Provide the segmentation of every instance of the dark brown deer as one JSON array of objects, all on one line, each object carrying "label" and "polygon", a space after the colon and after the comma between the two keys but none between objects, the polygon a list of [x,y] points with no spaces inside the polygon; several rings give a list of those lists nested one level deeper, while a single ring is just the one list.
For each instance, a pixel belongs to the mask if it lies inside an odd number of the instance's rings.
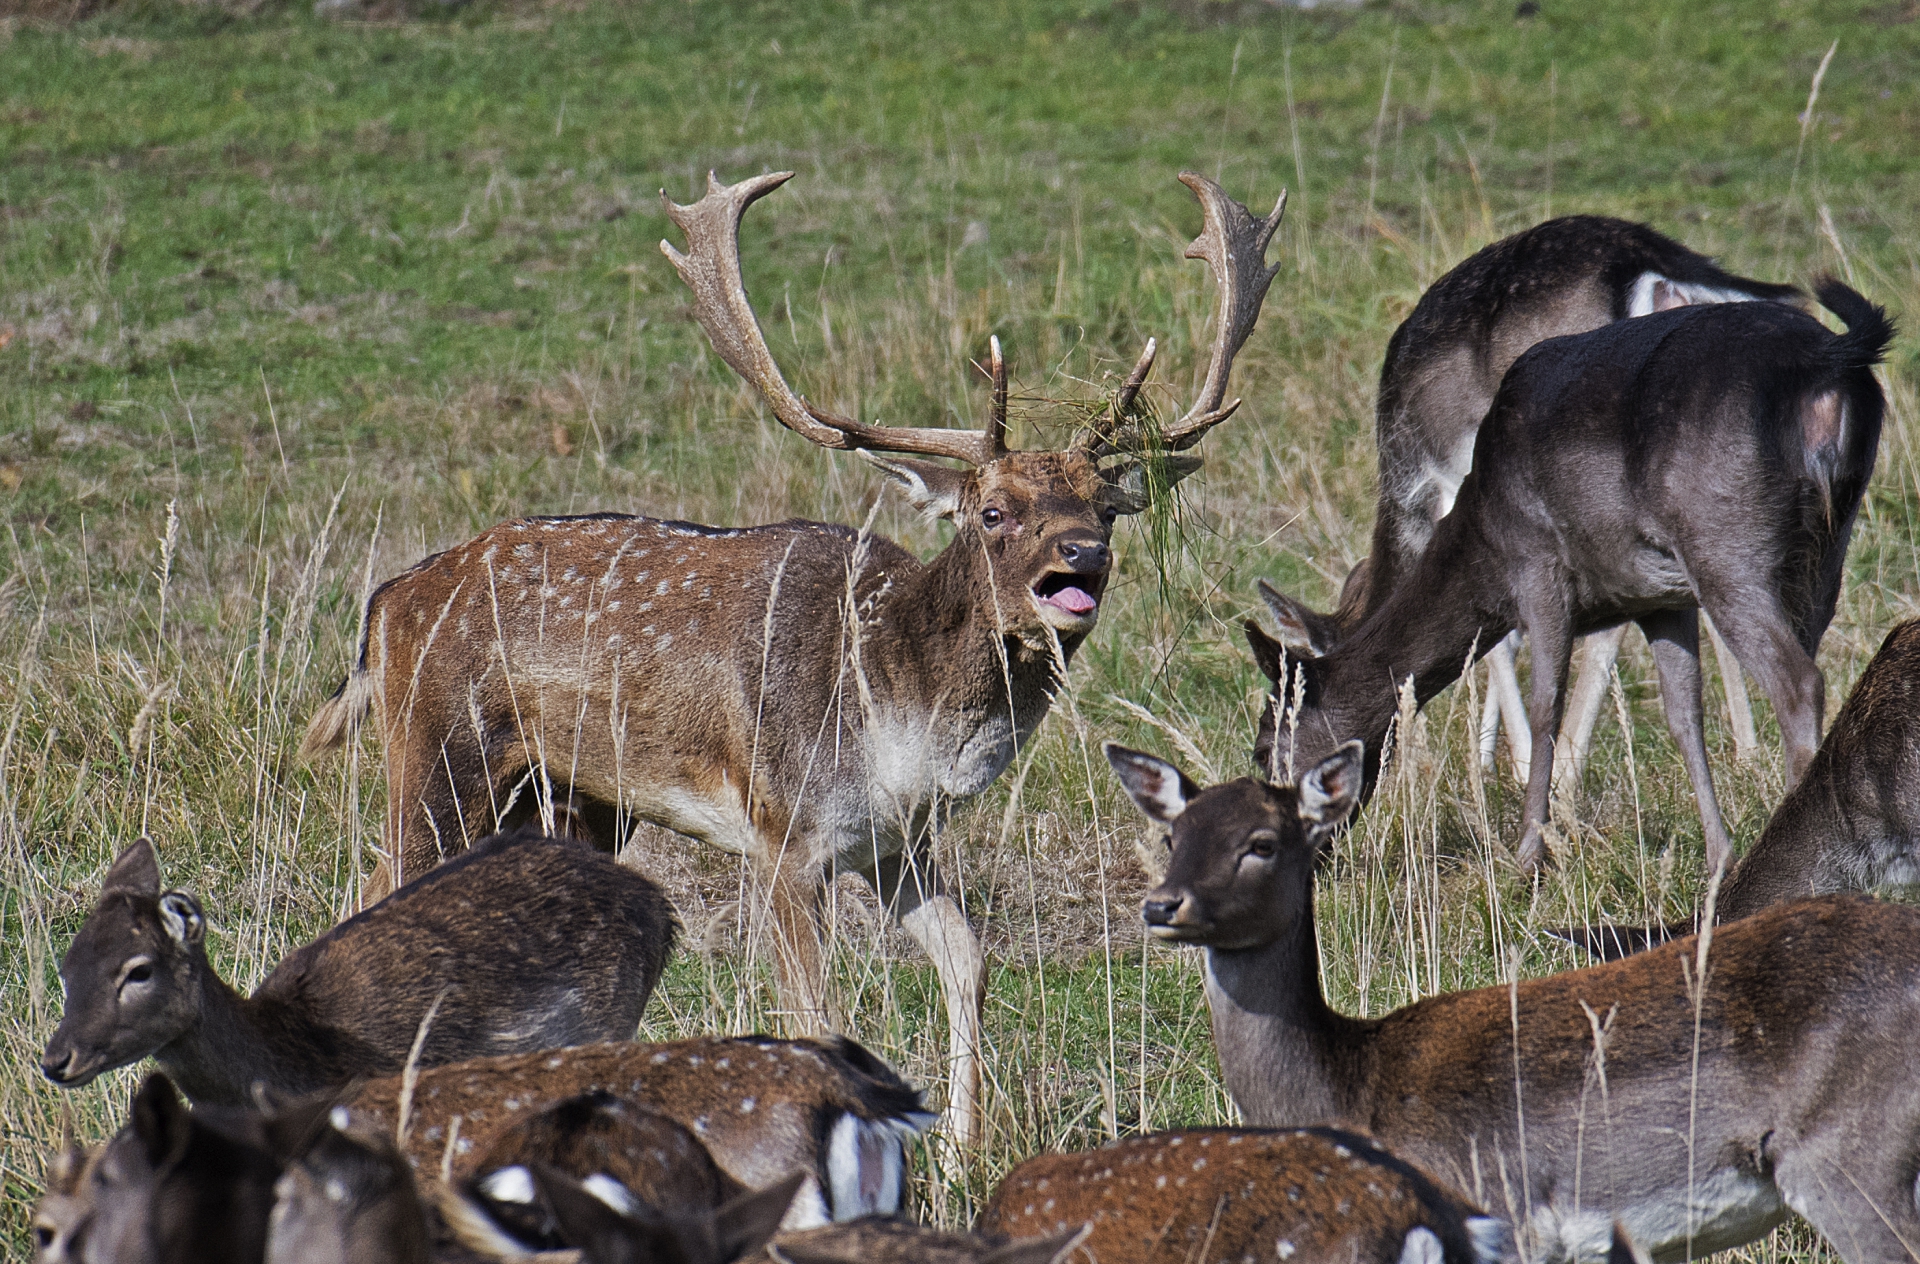
[{"label": "dark brown deer", "polygon": [[219,978],[205,952],[206,915],[193,895],[162,889],[156,853],[145,838],[126,849],[108,872],[98,902],[61,963],[66,1010],[42,1057],[42,1071],[54,1083],[70,1089],[150,1055],[195,1102],[243,1103],[256,1083],[285,1094],[303,1094],[403,1068],[425,1023],[418,1061],[425,1065],[603,1039],[630,1039],[671,949],[676,927],[670,904],[652,881],[579,843],[526,835],[487,839],[452,865],[430,872],[285,958],[247,998]]},{"label": "dark brown deer", "polygon": [[981,1229],[1025,1237],[1091,1225],[1085,1247],[1100,1264],[1182,1264],[1190,1260],[1350,1261],[1354,1264],[1492,1264],[1514,1258],[1510,1228],[1363,1136],[1328,1128],[1276,1130],[1230,1128],[1180,1130],[1127,1139],[1095,1150],[1041,1155],[1016,1166],[995,1190],[981,1218]]},{"label": "dark brown deer", "polygon": [[[1294,607],[1319,655],[1356,629],[1415,567],[1437,524],[1450,510],[1472,463],[1477,431],[1507,370],[1525,349],[1544,339],[1590,331],[1615,321],[1689,305],[1751,300],[1803,302],[1800,290],[1728,274],[1707,258],[1642,224],[1607,217],[1573,216],[1547,221],[1488,246],[1454,268],[1429,288],[1390,340],[1380,376],[1375,411],[1381,483],[1370,554],[1348,575],[1336,613],[1322,614]],[[1493,668],[1482,729],[1483,758],[1490,761],[1501,710],[1505,711],[1517,775],[1526,781],[1531,745],[1512,666],[1517,638],[1509,637],[1488,651]],[[1625,624],[1590,640],[1566,733],[1573,750],[1566,771],[1576,782]],[[1744,714],[1745,694],[1733,662],[1720,663],[1737,714]]]},{"label": "dark brown deer", "polygon": [[87,1193],[89,1171],[98,1151],[77,1141],[70,1114],[63,1118],[61,1146],[47,1161],[44,1173],[44,1191],[32,1214],[30,1225],[35,1264],[76,1264],[81,1258],[75,1240],[77,1231],[86,1218],[89,1208]]},{"label": "dark brown deer", "polygon": [[1606,1255],[1616,1220],[1659,1261],[1696,1258],[1755,1239],[1797,1211],[1848,1261],[1904,1259],[1920,1233],[1912,1157],[1920,1140],[1920,1084],[1911,1073],[1911,1034],[1920,1018],[1920,911],[1842,895],[1786,904],[1718,930],[1709,943],[1684,938],[1623,961],[1501,987],[1436,995],[1376,1019],[1354,1019],[1329,1008],[1320,985],[1313,899],[1316,863],[1359,799],[1365,756],[1354,741],[1286,787],[1243,778],[1202,791],[1170,763],[1109,744],[1106,754],[1137,806],[1173,832],[1167,879],[1144,898],[1143,917],[1156,939],[1207,948],[1206,986],[1222,1077],[1246,1120],[1266,1128],[1319,1124],[1367,1132],[1394,1153],[1469,1192],[1513,1223],[1527,1259],[1580,1259]]},{"label": "dark brown deer", "polygon": [[[1808,769],[1788,793],[1753,846],[1726,874],[1714,904],[1716,921],[1731,923],[1780,902],[1828,893],[1920,884],[1920,713],[1920,619],[1895,627],[1863,672]],[[1696,930],[1693,920],[1661,927],[1595,926],[1553,932],[1582,946],[1601,960],[1611,960]]]},{"label": "dark brown deer", "polygon": [[1813,658],[1834,610],[1849,536],[1877,451],[1885,399],[1872,373],[1894,331],[1883,311],[1835,280],[1818,285],[1819,299],[1848,325],[1844,337],[1785,304],[1743,303],[1681,308],[1534,345],[1509,370],[1477,436],[1473,468],[1415,568],[1353,633],[1319,656],[1303,615],[1286,599],[1276,602],[1279,642],[1247,624],[1256,659],[1276,686],[1261,723],[1256,755],[1264,767],[1311,767],[1352,738],[1367,743],[1369,789],[1402,683],[1410,678],[1421,705],[1458,677],[1469,660],[1518,627],[1534,646],[1529,708],[1534,747],[1518,861],[1529,872],[1543,864],[1554,749],[1573,637],[1633,620],[1652,645],[1670,733],[1684,757],[1701,818],[1710,869],[1731,854],[1705,754],[1698,656],[1699,611],[1703,606],[1775,706],[1795,781],[1813,759],[1821,731],[1824,685]]},{"label": "dark brown deer", "polygon": [[266,1260],[271,1264],[428,1264],[430,1259],[445,1259],[446,1253],[433,1251],[436,1222],[417,1186],[410,1166],[394,1147],[389,1136],[356,1123],[345,1108],[335,1106],[284,1157],[284,1167],[274,1187],[275,1198],[268,1222]]},{"label": "dark brown deer", "polygon": [[725,1175],[743,1188],[763,1188],[800,1170],[810,1178],[792,1203],[792,1228],[898,1209],[906,1176],[904,1142],[932,1120],[914,1090],[860,1045],[841,1037],[781,1040],[768,1037],[702,1038],[666,1044],[599,1044],[436,1067],[357,1084],[340,1101],[364,1118],[401,1135],[403,1151],[420,1172],[448,1171],[457,1182],[476,1175],[495,1152],[495,1138],[536,1110],[584,1094],[604,1092],[660,1114],[690,1130]]},{"label": "dark brown deer", "polygon": [[[993,401],[985,431],[873,427],[814,407],[790,390],[764,341],[742,282],[737,229],[746,208],[790,178],[780,172],[710,189],[697,205],[666,207],[688,238],[687,254],[662,246],[693,291],[695,314],[723,359],[761,393],[782,423],[828,449],[860,451],[904,487],[913,505],[956,526],[952,545],[927,564],[886,539],[811,521],[733,530],[611,514],[512,521],[421,563],[374,592],[354,673],[314,718],[304,749],[311,754],[340,743],[368,712],[377,712],[388,772],[387,864],[412,877],[537,798],[610,848],[631,815],[752,858],[770,903],[779,990],[789,1027],[813,1033],[836,1025],[826,991],[818,912],[827,877],[837,865],[860,872],[931,957],[942,983],[950,1027],[950,1111],[961,1143],[976,1135],[984,959],[972,930],[933,862],[928,833],[948,805],[986,789],[1040,724],[1074,652],[1096,624],[1110,569],[1109,541],[1117,515],[1142,510],[1149,462],[1177,477],[1199,463],[1180,454],[1238,407],[1225,396],[1233,358],[1251,330],[1275,270],[1262,261],[1285,204],[1260,221],[1202,176],[1180,176],[1201,199],[1206,229],[1187,254],[1210,262],[1219,284],[1219,317],[1206,381],[1189,413],[1157,430],[1141,422],[1139,390],[1153,360],[1151,342],[1106,418],[1063,451],[1012,452],[1006,444],[1006,376],[995,345]],[[873,453],[912,453],[961,460],[966,470]]]}]

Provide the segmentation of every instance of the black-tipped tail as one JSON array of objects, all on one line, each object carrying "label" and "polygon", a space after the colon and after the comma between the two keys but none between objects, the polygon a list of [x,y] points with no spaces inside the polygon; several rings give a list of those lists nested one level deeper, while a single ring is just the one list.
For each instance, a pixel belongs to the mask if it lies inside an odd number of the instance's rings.
[{"label": "black-tipped tail", "polygon": [[1816,280],[1815,292],[1820,302],[1846,326],[1846,332],[1836,343],[1837,367],[1852,368],[1868,368],[1881,362],[1896,330],[1885,309],[1872,303],[1859,293],[1831,275]]},{"label": "black-tipped tail", "polygon": [[1693,933],[1694,928],[1689,922],[1671,925],[1634,927],[1610,925],[1558,928],[1549,928],[1546,933],[1584,950],[1596,961],[1615,961],[1641,952],[1673,939]]}]

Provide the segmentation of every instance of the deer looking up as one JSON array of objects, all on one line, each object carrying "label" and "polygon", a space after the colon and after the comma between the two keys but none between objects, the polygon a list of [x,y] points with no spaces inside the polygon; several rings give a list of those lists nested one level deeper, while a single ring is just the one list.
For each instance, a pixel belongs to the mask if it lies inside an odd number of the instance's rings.
[{"label": "deer looking up", "polygon": [[1835,608],[1848,540],[1876,455],[1885,399],[1872,373],[1894,331],[1884,312],[1838,281],[1826,279],[1817,295],[1848,327],[1838,336],[1807,314],[1774,302],[1683,307],[1534,345],[1509,370],[1476,438],[1472,469],[1414,569],[1358,628],[1323,655],[1315,653],[1306,614],[1282,597],[1274,603],[1280,641],[1247,624],[1256,659],[1277,688],[1262,719],[1255,755],[1267,768],[1308,768],[1352,738],[1366,742],[1369,788],[1397,705],[1396,686],[1410,678],[1421,705],[1459,676],[1468,660],[1518,627],[1534,646],[1529,715],[1534,746],[1518,860],[1530,872],[1544,861],[1550,781],[1572,639],[1632,619],[1653,647],[1670,734],[1684,757],[1701,818],[1710,870],[1731,854],[1705,755],[1698,655],[1699,610],[1703,607],[1774,704],[1787,749],[1789,778],[1797,780],[1819,745],[1825,688],[1813,658]]},{"label": "deer looking up", "polygon": [[[1175,477],[1199,465],[1181,454],[1238,407],[1225,397],[1232,360],[1252,328],[1276,268],[1263,263],[1285,201],[1262,221],[1198,174],[1180,177],[1200,197],[1206,228],[1187,253],[1210,263],[1218,283],[1218,322],[1204,386],[1189,412],[1155,431],[1138,400],[1155,348],[1151,341],[1106,417],[1063,451],[1012,451],[1006,444],[1006,372],[995,345],[993,402],[985,431],[870,426],[811,406],[788,387],[763,338],[740,276],[738,227],[745,210],[792,175],[776,172],[709,190],[696,205],[666,207],[687,238],[687,253],[662,246],[693,291],[695,314],[723,359],[762,394],[782,423],[828,449],[860,451],[901,485],[915,507],[955,524],[954,541],[928,564],[887,539],[804,520],[736,530],[609,514],[511,521],[416,565],[371,596],[358,665],[309,728],[307,752],[338,744],[367,712],[377,711],[390,786],[385,863],[410,878],[510,813],[523,782],[546,788],[577,828],[614,847],[622,816],[638,817],[753,859],[770,906],[778,988],[791,1028],[813,1032],[836,1025],[826,992],[818,907],[836,865],[862,873],[888,909],[929,953],[942,982],[950,1029],[950,1109],[957,1139],[975,1136],[984,961],[976,938],[933,861],[929,835],[947,805],[985,790],[1042,722],[1074,651],[1095,626],[1110,572],[1114,520],[1145,508],[1148,464],[1161,460]],[[957,458],[965,469],[875,453]]]},{"label": "deer looking up", "polygon": [[[1295,606],[1321,655],[1354,631],[1415,567],[1437,524],[1450,511],[1473,460],[1476,435],[1507,369],[1529,346],[1551,337],[1587,332],[1615,321],[1689,305],[1752,300],[1801,302],[1801,290],[1728,274],[1709,259],[1642,224],[1595,215],[1551,219],[1488,246],[1453,268],[1428,289],[1389,341],[1380,376],[1375,410],[1380,486],[1370,554],[1349,573],[1336,611],[1326,615]],[[1531,745],[1513,666],[1516,635],[1488,651],[1491,674],[1482,731],[1482,760],[1491,760],[1500,717],[1504,714],[1517,776],[1526,781]],[[1625,624],[1592,637],[1567,720],[1566,772],[1577,781]],[[1721,669],[1737,714],[1744,714],[1745,694],[1736,665],[1723,655]]]}]

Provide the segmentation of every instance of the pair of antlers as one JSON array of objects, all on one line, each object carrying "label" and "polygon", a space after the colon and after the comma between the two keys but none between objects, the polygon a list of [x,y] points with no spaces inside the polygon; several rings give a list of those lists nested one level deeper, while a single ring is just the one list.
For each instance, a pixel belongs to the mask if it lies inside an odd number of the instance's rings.
[{"label": "pair of antlers", "polygon": [[[991,406],[986,430],[868,425],[813,406],[791,389],[769,350],[745,290],[739,256],[738,229],[747,208],[794,176],[793,172],[775,172],[723,186],[711,172],[706,196],[689,207],[660,194],[668,215],[687,237],[685,254],[663,240],[660,247],[693,292],[695,315],[723,360],[766,399],[781,422],[814,443],[833,449],[860,449],[953,458],[979,467],[1006,454],[1007,374],[997,337],[990,339]],[[1178,178],[1201,200],[1205,228],[1184,254],[1208,262],[1217,282],[1218,310],[1211,360],[1199,398],[1178,421],[1158,431],[1158,443],[1168,451],[1184,450],[1233,414],[1241,401],[1224,402],[1233,359],[1252,330],[1278,266],[1265,264],[1265,252],[1283,217],[1287,196],[1283,190],[1270,216],[1259,220],[1205,176],[1183,171]],[[1095,456],[1138,450],[1153,441],[1139,423],[1138,394],[1152,368],[1157,343],[1150,338],[1105,418],[1075,440],[1075,445]]]}]

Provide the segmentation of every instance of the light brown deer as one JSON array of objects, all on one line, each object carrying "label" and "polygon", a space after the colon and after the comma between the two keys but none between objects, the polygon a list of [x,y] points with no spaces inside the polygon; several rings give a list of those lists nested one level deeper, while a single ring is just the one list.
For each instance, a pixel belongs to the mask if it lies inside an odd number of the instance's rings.
[{"label": "light brown deer", "polygon": [[1844,895],[1790,903],[1718,929],[1707,944],[1690,936],[1615,963],[1500,987],[1435,995],[1373,1020],[1336,1013],[1322,993],[1313,900],[1315,866],[1360,796],[1363,752],[1356,741],[1306,771],[1295,788],[1243,778],[1202,791],[1170,763],[1109,744],[1107,757],[1142,813],[1173,830],[1167,879],[1144,898],[1143,917],[1156,939],[1207,948],[1206,988],[1223,1079],[1247,1121],[1272,1128],[1319,1123],[1366,1132],[1396,1154],[1473,1194],[1510,1221],[1529,1260],[1594,1259],[1608,1254],[1616,1220],[1658,1261],[1697,1258],[1756,1239],[1797,1211],[1849,1262],[1905,1260],[1920,1241],[1914,1159],[1920,1145],[1920,1080],[1912,1072],[1912,1034],[1920,1018],[1920,911]]},{"label": "light brown deer", "polygon": [[[986,789],[1041,723],[1076,648],[1095,627],[1108,580],[1115,518],[1144,509],[1150,464],[1172,479],[1199,465],[1182,453],[1238,407],[1225,396],[1233,358],[1251,330],[1275,271],[1263,259],[1285,204],[1260,221],[1203,176],[1180,176],[1201,199],[1206,229],[1187,253],[1210,263],[1218,282],[1219,317],[1205,383],[1189,412],[1157,429],[1142,416],[1140,392],[1155,350],[1150,343],[1105,419],[1062,451],[1011,451],[1006,444],[1006,374],[995,342],[992,403],[985,431],[870,426],[814,407],[790,390],[764,341],[740,276],[738,226],[746,208],[791,177],[777,172],[710,189],[695,206],[666,205],[688,239],[687,253],[662,245],[694,293],[694,312],[723,359],[763,395],[781,422],[824,448],[860,451],[902,485],[917,508],[955,524],[951,545],[927,564],[894,543],[846,527],[799,521],[735,530],[611,514],[512,521],[416,565],[371,596],[358,665],[310,725],[307,753],[337,745],[368,712],[377,712],[390,785],[386,864],[411,877],[532,802],[525,785],[605,847],[617,844],[623,816],[636,816],[753,859],[771,906],[779,990],[789,1027],[805,1033],[837,1026],[827,997],[818,914],[825,883],[836,865],[859,872],[931,957],[942,982],[950,1029],[950,1108],[957,1140],[977,1134],[983,954],[932,856],[928,835],[948,805]],[[966,470],[874,453],[915,453],[964,461]]]},{"label": "light brown deer", "polygon": [[809,1178],[791,1207],[791,1228],[897,1210],[906,1181],[904,1142],[931,1121],[917,1092],[862,1047],[842,1037],[783,1040],[766,1037],[696,1039],[665,1044],[599,1044],[422,1069],[414,1080],[401,1074],[358,1084],[341,1099],[356,1115],[401,1134],[403,1151],[419,1171],[440,1172],[443,1162],[456,1181],[477,1175],[483,1162],[498,1162],[495,1139],[539,1109],[582,1094],[605,1093],[668,1117],[690,1131],[726,1176],[746,1188],[763,1188],[800,1170]]},{"label": "light brown deer", "polygon": [[1364,1136],[1329,1128],[1278,1130],[1222,1128],[1179,1130],[1126,1139],[1092,1151],[1040,1155],[1013,1168],[994,1192],[980,1220],[985,1231],[1025,1237],[1091,1225],[1085,1247],[1100,1264],[1183,1264],[1187,1261],[1350,1261],[1354,1264],[1494,1264],[1514,1258],[1510,1228]]}]

